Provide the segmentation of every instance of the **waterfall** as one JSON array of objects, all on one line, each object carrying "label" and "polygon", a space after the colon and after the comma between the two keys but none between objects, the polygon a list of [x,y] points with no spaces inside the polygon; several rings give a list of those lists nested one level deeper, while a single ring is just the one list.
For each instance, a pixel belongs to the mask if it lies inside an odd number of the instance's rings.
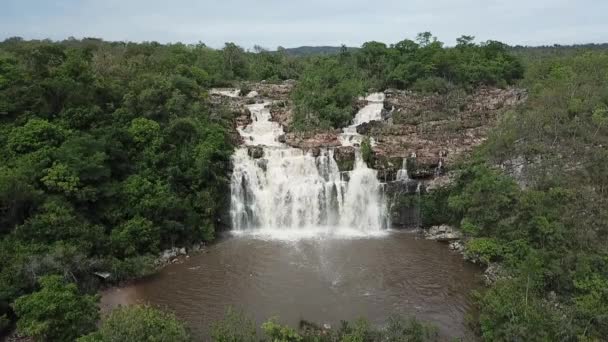
[{"label": "waterfall", "polygon": [[[247,105],[253,121],[250,125],[238,129],[246,146],[238,148],[233,155],[233,172],[231,178],[231,206],[230,211],[233,233],[261,233],[273,237],[316,236],[320,234],[365,236],[381,234],[388,225],[383,186],[378,180],[376,171],[369,168],[363,160],[358,150],[356,150],[354,167],[347,177],[339,169],[334,157],[334,148],[322,149],[315,157],[310,151],[306,152],[300,149],[290,147],[278,141],[279,136],[284,133],[282,127],[271,119],[268,102]],[[380,116],[381,106],[373,116],[367,106],[361,110],[367,118]],[[248,153],[248,146],[262,147],[263,155]],[[377,102],[369,104],[379,107]]]},{"label": "waterfall", "polygon": [[409,181],[409,177],[407,169],[407,158],[403,158],[402,163],[402,168],[397,171],[396,180],[404,183]]},{"label": "waterfall", "polygon": [[[384,106],[385,94],[383,93],[374,93],[364,98],[368,103],[365,107],[361,108],[354,118],[352,124],[344,128],[343,132],[340,136],[340,141],[343,146],[359,146],[363,140],[363,136],[357,133],[357,127],[358,125],[372,121],[378,121],[382,120],[382,111]],[[374,145],[373,138],[371,144]]]}]

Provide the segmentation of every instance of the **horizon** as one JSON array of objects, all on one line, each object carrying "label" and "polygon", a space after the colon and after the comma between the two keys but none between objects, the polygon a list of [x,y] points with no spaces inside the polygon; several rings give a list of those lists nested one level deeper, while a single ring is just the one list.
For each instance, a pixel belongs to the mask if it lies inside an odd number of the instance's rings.
[{"label": "horizon", "polygon": [[460,0],[454,1],[440,0],[429,3],[416,0],[406,4],[392,0],[379,6],[361,0],[324,2],[313,0],[305,4],[294,4],[273,0],[266,0],[255,4],[239,0],[229,0],[221,3],[207,4],[192,0],[179,0],[168,6],[159,0],[146,1],[137,0],[124,3],[118,0],[96,1],[59,0],[52,3],[40,0],[8,0],[0,16],[0,41],[12,37],[21,37],[26,40],[49,39],[56,41],[74,37],[78,39],[93,37],[107,41],[176,43],[191,44],[202,42],[212,48],[221,48],[225,42],[232,42],[247,49],[257,45],[273,50],[280,46],[287,48],[307,46],[341,46],[357,47],[367,41],[378,41],[390,44],[406,39],[414,39],[418,32],[430,31],[448,46],[453,46],[460,35],[474,35],[477,42],[496,40],[512,46],[539,46],[600,44],[608,42],[608,27],[602,14],[608,12],[608,3],[597,0],[584,0],[577,2],[542,0],[531,3],[521,0],[515,0],[506,5],[498,1]]}]

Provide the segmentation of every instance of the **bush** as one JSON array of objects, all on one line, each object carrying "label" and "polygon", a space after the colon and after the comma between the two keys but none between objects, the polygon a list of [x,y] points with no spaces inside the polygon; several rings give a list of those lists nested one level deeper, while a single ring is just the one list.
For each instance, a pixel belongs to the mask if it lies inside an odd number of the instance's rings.
[{"label": "bush", "polygon": [[371,146],[371,142],[369,137],[364,137],[362,141],[360,151],[361,149],[361,155],[364,162],[370,167],[373,165],[373,152]]},{"label": "bush", "polygon": [[190,341],[191,338],[185,327],[179,322],[175,315],[158,310],[148,306],[132,306],[128,307],[121,307],[111,312],[103,321],[99,330],[86,336],[79,338],[77,342],[104,342],[127,341],[146,341],[169,342],[183,342]]},{"label": "bush", "polygon": [[19,333],[32,337],[38,340],[51,341],[71,341],[80,336],[94,330],[96,322],[99,316],[97,306],[98,296],[80,295],[75,284],[66,284],[62,277],[54,275],[41,278],[39,282],[41,287],[39,291],[18,298],[13,305],[14,310],[19,319],[17,327]]},{"label": "bush", "polygon": [[445,94],[449,91],[452,86],[450,83],[443,78],[439,77],[428,77],[430,78],[421,79],[417,80],[412,86],[412,90],[424,93],[432,93]]},{"label": "bush", "polygon": [[482,337],[488,341],[553,341],[562,340],[561,333],[569,326],[564,322],[560,322],[560,314],[551,305],[540,297],[538,290],[529,285],[527,279],[518,279],[502,280],[483,295],[478,296],[481,309],[479,319]]},{"label": "bush", "polygon": [[502,253],[502,248],[500,243],[498,240],[491,238],[473,238],[466,243],[465,253],[465,257],[470,260],[478,260],[485,264],[488,264],[492,262],[496,261],[501,257]]},{"label": "bush", "polygon": [[213,341],[220,342],[255,342],[259,341],[256,331],[256,328],[252,320],[245,316],[242,312],[236,311],[232,309],[228,309],[223,320],[216,322],[212,324],[211,334]]}]

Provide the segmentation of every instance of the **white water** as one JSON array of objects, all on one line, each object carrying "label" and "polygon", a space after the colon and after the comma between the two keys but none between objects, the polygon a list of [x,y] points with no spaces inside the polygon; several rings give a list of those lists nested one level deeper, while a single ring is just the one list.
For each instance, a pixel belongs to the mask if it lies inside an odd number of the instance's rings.
[{"label": "white water", "polygon": [[403,158],[402,165],[401,169],[397,171],[396,179],[397,181],[406,182],[409,180],[409,177],[407,169],[407,158]]},{"label": "white water", "polygon": [[251,146],[255,145],[272,146],[282,146],[284,145],[278,142],[278,136],[284,133],[281,125],[271,120],[271,114],[268,106],[272,103],[268,102],[263,102],[250,105],[246,105],[251,114],[252,123],[244,128],[237,128],[239,133],[243,138],[245,144]]},{"label": "white water", "polygon": [[214,88],[209,91],[210,94],[215,95],[224,96],[228,97],[235,98],[240,96],[240,89],[232,88]]},{"label": "white water", "polygon": [[[268,102],[248,106],[252,116],[252,124],[238,130],[246,144],[262,146],[264,153],[262,158],[255,159],[249,155],[246,147],[238,148],[233,156],[234,169],[231,180],[231,214],[233,233],[254,235],[278,239],[293,239],[329,236],[353,237],[382,235],[388,225],[388,219],[382,185],[377,179],[375,170],[368,168],[357,150],[353,171],[348,172],[348,177],[341,173],[333,157],[334,149],[323,149],[316,158],[309,152],[286,146],[277,140],[283,132],[281,125],[271,121]],[[368,105],[356,116],[361,120],[380,117],[381,106],[374,102],[377,113],[371,113]]]},{"label": "white water", "polygon": [[[369,103],[357,113],[351,125],[343,129],[343,133],[339,137],[340,141],[343,146],[360,146],[363,139],[363,136],[357,133],[357,126],[374,120],[378,121],[382,120],[382,113],[385,97],[385,93],[373,93],[365,98]],[[372,146],[375,144],[372,139]]]}]

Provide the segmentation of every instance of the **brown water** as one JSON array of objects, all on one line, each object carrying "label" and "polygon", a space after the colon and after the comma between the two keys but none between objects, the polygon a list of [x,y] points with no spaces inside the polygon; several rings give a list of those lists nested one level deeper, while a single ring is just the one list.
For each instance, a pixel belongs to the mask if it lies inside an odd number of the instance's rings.
[{"label": "brown water", "polygon": [[479,285],[476,268],[462,260],[461,256],[451,251],[443,244],[418,238],[414,233],[396,232],[383,237],[359,239],[309,239],[292,242],[258,239],[243,236],[227,238],[207,248],[206,252],[169,266],[153,277],[130,286],[106,291],[102,298],[102,304],[106,309],[121,304],[144,302],[169,308],[185,321],[198,339],[205,339],[211,322],[221,319],[229,306],[242,309],[259,323],[273,316],[279,317],[281,322],[295,327],[301,319],[334,325],[341,320],[352,320],[362,317],[380,325],[393,313],[409,314],[434,323],[445,337],[461,337],[469,335],[463,320],[471,305],[470,291]]}]

